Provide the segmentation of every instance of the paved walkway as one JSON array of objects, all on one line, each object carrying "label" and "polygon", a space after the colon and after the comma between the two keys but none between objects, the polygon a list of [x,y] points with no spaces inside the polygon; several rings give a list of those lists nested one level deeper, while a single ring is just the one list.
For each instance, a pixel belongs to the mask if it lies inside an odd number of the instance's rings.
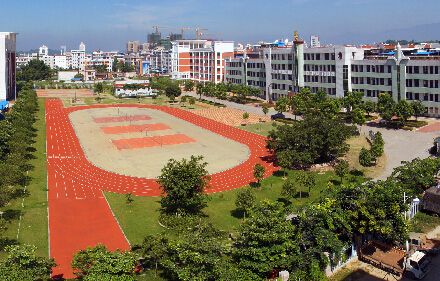
[{"label": "paved walkway", "polygon": [[236,141],[249,147],[250,154],[248,159],[234,168],[212,175],[207,192],[212,193],[229,190],[241,187],[254,181],[253,170],[256,163],[264,165],[266,169],[265,177],[269,176],[278,169],[269,162],[271,155],[265,146],[267,138],[199,116],[184,110],[162,106],[128,104],[120,105],[100,105],[63,108],[61,100],[47,99],[46,105],[48,184],[50,251],[50,256],[54,258],[58,265],[54,270],[54,275],[61,276],[67,279],[74,277],[71,267],[71,261],[74,254],[82,249],[99,244],[104,244],[111,250],[120,249],[125,250],[129,249],[129,244],[112,213],[101,191],[107,191],[124,194],[129,193],[140,196],[158,196],[161,192],[155,179],[137,178],[117,174],[100,169],[89,162],[85,156],[68,116],[70,112],[93,108],[120,107],[147,108],[159,110],[189,122],[222,136]]}]

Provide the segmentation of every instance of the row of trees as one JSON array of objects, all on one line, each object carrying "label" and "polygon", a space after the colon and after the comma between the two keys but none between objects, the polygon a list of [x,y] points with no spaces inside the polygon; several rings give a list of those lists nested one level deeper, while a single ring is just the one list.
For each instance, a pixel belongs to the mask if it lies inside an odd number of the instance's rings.
[{"label": "row of trees", "polygon": [[384,153],[384,143],[385,145],[381,132],[376,132],[371,142],[371,147],[369,150],[365,148],[362,148],[359,155],[359,163],[364,167],[369,167],[377,164],[377,159],[381,157]]},{"label": "row of trees", "polygon": [[36,119],[36,113],[38,109],[37,97],[35,91],[31,90],[28,84],[20,92],[12,110],[4,115],[5,119],[0,121],[0,207],[5,206],[10,200],[19,196],[23,195],[23,189],[27,184],[29,180],[26,173],[33,168],[28,162],[33,157],[32,153],[34,150],[33,145],[36,134],[33,126]]},{"label": "row of trees", "polygon": [[17,77],[16,77],[18,81],[27,81],[25,82],[34,81],[48,80],[52,77],[53,73],[49,66],[47,66],[44,62],[40,60],[35,59],[30,61],[28,61],[30,62],[17,71]]}]

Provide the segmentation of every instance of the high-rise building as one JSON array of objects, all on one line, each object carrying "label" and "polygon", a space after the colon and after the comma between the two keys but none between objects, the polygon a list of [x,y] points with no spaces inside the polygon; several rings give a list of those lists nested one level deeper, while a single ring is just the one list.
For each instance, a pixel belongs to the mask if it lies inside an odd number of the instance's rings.
[{"label": "high-rise building", "polygon": [[128,41],[126,47],[126,51],[128,54],[133,53],[139,53],[140,51],[140,42],[138,41]]},{"label": "high-rise building", "polygon": [[183,39],[183,35],[179,33],[171,33],[169,39],[171,40],[169,41],[173,41],[182,40]]},{"label": "high-rise building", "polygon": [[147,40],[149,44],[155,46],[159,44],[162,37],[160,32],[156,31],[156,32],[148,34],[148,36]]},{"label": "high-rise building", "polygon": [[319,36],[313,35],[311,37],[310,43],[310,47],[313,48],[317,48],[321,47],[320,40]]},{"label": "high-rise building", "polygon": [[17,33],[9,32],[0,32],[0,101],[7,100],[14,100],[16,97],[16,39]]},{"label": "high-rise building", "polygon": [[225,59],[234,57],[234,42],[228,41],[193,40],[180,40],[172,42],[171,61],[171,73],[173,79],[185,79],[203,82],[208,82],[219,83],[224,81],[225,75]]}]

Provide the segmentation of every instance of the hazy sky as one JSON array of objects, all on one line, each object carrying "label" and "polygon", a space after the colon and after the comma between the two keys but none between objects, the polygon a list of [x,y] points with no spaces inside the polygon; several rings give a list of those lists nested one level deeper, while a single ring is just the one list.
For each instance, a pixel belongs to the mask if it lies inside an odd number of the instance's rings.
[{"label": "hazy sky", "polygon": [[[84,41],[88,49],[123,50],[127,40],[135,40],[146,41],[147,33],[151,32],[154,25],[163,26],[162,33],[179,32],[181,27],[205,27],[209,37],[246,43],[262,40],[270,41],[283,38],[292,38],[295,29],[307,40],[311,34],[319,35],[324,43],[360,43],[383,40],[395,35],[402,39],[440,39],[440,0],[396,0],[392,1],[376,0],[199,0],[21,0],[0,0],[0,31],[10,31],[19,32],[18,43],[18,50],[27,50],[45,44],[52,49],[58,49],[62,45],[67,45],[68,49],[77,47],[80,41]],[[194,37],[194,31],[187,31],[188,37]],[[430,38],[416,38],[421,36]]]}]

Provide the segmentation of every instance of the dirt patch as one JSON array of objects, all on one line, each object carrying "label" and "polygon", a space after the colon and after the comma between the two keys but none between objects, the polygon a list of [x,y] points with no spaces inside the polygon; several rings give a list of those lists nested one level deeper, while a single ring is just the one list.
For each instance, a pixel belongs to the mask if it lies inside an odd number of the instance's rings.
[{"label": "dirt patch", "polygon": [[243,119],[243,115],[245,111],[229,108],[211,108],[209,109],[193,110],[192,112],[198,115],[220,122],[234,127],[239,126],[243,124],[256,124],[262,121],[268,122],[270,119],[269,117],[257,115],[255,114],[249,113],[249,119]]},{"label": "dirt patch", "polygon": [[76,98],[93,97],[93,91],[89,89],[38,89],[37,91],[36,89],[37,95],[38,97],[55,98]]}]

